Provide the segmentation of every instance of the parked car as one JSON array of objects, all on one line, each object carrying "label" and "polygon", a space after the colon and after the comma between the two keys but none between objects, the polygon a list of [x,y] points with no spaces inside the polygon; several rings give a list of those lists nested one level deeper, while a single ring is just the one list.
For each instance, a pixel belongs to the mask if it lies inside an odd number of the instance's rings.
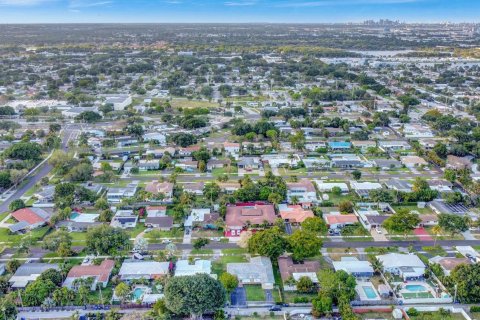
[{"label": "parked car", "polygon": [[283,309],[279,306],[274,306],[270,307],[269,311],[280,311]]}]

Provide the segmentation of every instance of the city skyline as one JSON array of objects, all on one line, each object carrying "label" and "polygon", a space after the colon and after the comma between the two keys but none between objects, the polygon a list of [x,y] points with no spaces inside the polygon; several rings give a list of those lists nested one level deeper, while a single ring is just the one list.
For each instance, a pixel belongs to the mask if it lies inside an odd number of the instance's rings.
[{"label": "city skyline", "polygon": [[255,22],[274,23],[329,23],[360,22],[366,20],[390,19],[405,22],[431,23],[438,22],[478,22],[480,3],[467,0],[450,1],[446,0],[308,0],[301,1],[271,0],[208,0],[204,1],[184,0],[140,0],[136,1],[116,0],[0,0],[0,23],[177,23],[251,23]]}]

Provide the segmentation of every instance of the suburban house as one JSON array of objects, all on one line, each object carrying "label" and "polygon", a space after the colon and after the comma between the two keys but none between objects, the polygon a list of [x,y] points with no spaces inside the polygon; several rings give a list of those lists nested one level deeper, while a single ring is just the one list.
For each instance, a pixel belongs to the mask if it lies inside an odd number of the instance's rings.
[{"label": "suburban house", "polygon": [[225,216],[226,224],[226,228],[225,232],[226,236],[240,236],[241,231],[250,226],[261,225],[266,223],[271,225],[275,222],[276,216],[274,206],[270,204],[257,204],[255,203],[251,204],[247,203],[233,206],[227,206],[226,217]]},{"label": "suburban house", "polygon": [[349,192],[349,188],[347,184],[342,182],[326,182],[322,180],[315,180],[314,182],[316,183],[318,191],[321,192],[332,192],[334,188],[338,188],[340,189],[342,193],[347,193]]},{"label": "suburban house", "polygon": [[329,148],[333,151],[342,151],[351,149],[351,145],[352,146],[350,142],[338,141],[330,141],[332,142],[328,142],[328,144]]},{"label": "suburban house", "polygon": [[256,285],[260,284],[264,290],[270,290],[274,288],[275,281],[272,264],[270,258],[266,257],[256,256],[258,257],[252,257],[249,262],[243,263],[227,263],[227,272],[238,277],[240,285],[249,285],[251,284]]},{"label": "suburban house", "polygon": [[352,214],[325,214],[322,216],[330,230],[333,230],[340,229],[348,225],[352,225],[358,222],[358,219],[356,215]]},{"label": "suburban house", "polygon": [[125,260],[122,265],[120,269],[119,274],[121,280],[126,281],[140,279],[145,279],[149,280],[161,278],[169,273],[171,269],[170,262],[144,261],[138,260]]},{"label": "suburban house", "polygon": [[369,192],[373,190],[378,190],[382,189],[382,185],[380,183],[370,182],[365,182],[351,181],[350,185],[353,190],[357,193],[357,195],[363,198],[368,198],[369,196]]},{"label": "suburban house", "polygon": [[413,156],[404,156],[400,157],[400,160],[403,165],[408,168],[413,168],[423,166],[425,166],[429,164],[422,158],[421,157],[412,155]]},{"label": "suburban house", "polygon": [[114,110],[117,111],[123,111],[126,107],[132,103],[132,98],[131,96],[126,94],[121,94],[123,95],[119,95],[106,97],[104,104],[109,104],[113,105]]},{"label": "suburban house", "polygon": [[226,153],[230,155],[234,155],[239,153],[240,151],[240,145],[239,143],[225,142],[223,143],[223,147]]},{"label": "suburban house", "polygon": [[179,159],[181,160],[175,162],[175,168],[179,168],[186,171],[187,172],[192,172],[196,170],[198,166],[198,161],[192,160],[192,158],[187,158],[183,159]]},{"label": "suburban house", "polygon": [[144,133],[143,138],[144,142],[154,142],[159,145],[162,146],[166,145],[166,137],[164,134],[156,132],[154,132]]},{"label": "suburban house", "polygon": [[29,229],[30,230],[40,227],[44,225],[49,221],[51,214],[44,210],[40,208],[30,208],[23,208],[16,211],[10,215],[18,222],[10,226],[10,230],[13,232],[17,232],[23,230]]},{"label": "suburban house", "polygon": [[374,166],[383,170],[386,170],[400,168],[402,167],[402,163],[400,161],[393,159],[376,159],[372,160]]},{"label": "suburban house", "polygon": [[358,278],[368,278],[373,276],[374,271],[369,261],[362,261],[355,257],[341,257],[341,261],[333,261],[333,266],[336,272],[342,270]]},{"label": "suburban house", "polygon": [[98,284],[105,288],[107,285],[112,271],[116,263],[112,260],[105,260],[99,265],[81,265],[72,267],[63,283],[63,287],[66,287],[73,290],[75,280],[79,279],[94,278],[90,290],[96,290]]},{"label": "suburban house", "polygon": [[237,163],[237,167],[240,169],[247,170],[245,171],[257,170],[261,168],[262,166],[262,162],[261,162],[259,157],[242,157]]},{"label": "suburban house", "polygon": [[118,210],[115,214],[111,221],[110,226],[124,229],[131,228],[135,228],[136,225],[138,220],[138,216],[134,214],[132,210]]},{"label": "suburban house", "polygon": [[140,160],[138,163],[138,167],[140,171],[158,170],[160,168],[160,164],[159,160],[154,160]]},{"label": "suburban house", "polygon": [[164,196],[163,201],[168,202],[172,200],[173,194],[173,190],[174,186],[173,183],[167,182],[152,181],[145,186],[145,191],[150,193],[156,198],[161,194]]},{"label": "suburban house", "polygon": [[197,182],[187,183],[183,184],[183,188],[184,192],[186,192],[199,196],[203,195],[203,191],[205,184],[203,181],[199,181],[201,182]]},{"label": "suburban house", "polygon": [[295,196],[299,203],[306,204],[317,203],[317,198],[316,191],[315,187],[311,181],[307,179],[302,179],[297,182],[287,182],[287,200],[290,204]]},{"label": "suburban house", "polygon": [[446,168],[449,169],[460,170],[467,169],[471,169],[472,167],[472,163],[469,157],[459,157],[452,155],[448,155],[447,157]]},{"label": "suburban house", "polygon": [[16,271],[14,275],[8,280],[11,285],[12,289],[24,289],[29,283],[34,281],[44,272],[50,269],[53,269],[59,271],[61,270],[57,264],[41,263],[25,263],[20,266]]},{"label": "suburban house", "polygon": [[217,228],[216,225],[217,221],[220,217],[217,212],[211,213],[210,208],[196,208],[191,211],[189,216],[185,219],[184,226],[187,227],[191,227],[191,228],[199,226],[205,228]]},{"label": "suburban house", "polygon": [[445,257],[440,256],[436,256],[434,257],[429,259],[429,263],[436,264],[440,265],[446,276],[449,276],[452,270],[458,266],[464,264],[471,264],[471,261],[467,258]]},{"label": "suburban house", "polygon": [[385,184],[388,189],[397,191],[402,192],[411,192],[412,190],[412,183],[409,182],[404,180],[394,179],[389,179]]},{"label": "suburban house", "polygon": [[109,188],[107,194],[107,201],[111,203],[120,203],[122,199],[126,198],[130,198],[134,196],[137,190],[138,186],[138,182],[133,182],[124,187],[119,187]]},{"label": "suburban house", "polygon": [[236,191],[240,189],[241,187],[240,183],[236,182],[220,182],[216,183],[218,184],[222,192],[226,194],[232,194]]},{"label": "suburban house", "polygon": [[383,264],[384,271],[401,277],[405,280],[414,280],[423,278],[426,268],[423,262],[415,255],[395,253],[388,253],[390,254],[381,255],[377,256],[378,260]]},{"label": "suburban house", "polygon": [[361,150],[361,152],[365,152],[368,151],[369,148],[376,148],[377,146],[376,142],[375,141],[367,140],[365,141],[353,141],[351,142],[353,146],[354,147]]},{"label": "suburban house", "polygon": [[302,206],[298,205],[292,205],[280,204],[278,205],[281,218],[285,221],[294,224],[300,224],[308,218],[314,217],[313,211],[304,209]]},{"label": "suburban house", "polygon": [[165,231],[170,230],[173,226],[173,221],[174,223],[173,217],[166,215],[166,208],[161,206],[157,207],[147,207],[147,216],[145,219],[145,226],[159,229]]},{"label": "suburban house", "polygon": [[302,277],[307,277],[311,279],[314,284],[319,283],[317,273],[320,269],[320,262],[315,260],[306,260],[301,263],[295,263],[290,256],[282,256],[278,258],[278,264],[281,277],[284,284],[284,290],[291,291],[295,291],[297,287],[287,284],[292,277],[296,282]]},{"label": "suburban house", "polygon": [[411,148],[408,142],[403,140],[382,140],[384,141],[379,141],[378,144],[379,148],[385,152],[392,151],[401,151],[408,150]]},{"label": "suburban house", "polygon": [[207,167],[206,165],[207,171],[211,172],[214,169],[219,169],[230,166],[231,162],[229,159],[222,160],[218,159],[210,159],[207,163]]},{"label": "suburban house", "polygon": [[175,276],[190,276],[198,274],[204,274],[211,275],[211,270],[212,264],[210,260],[195,260],[192,265],[188,260],[178,260],[175,265]]}]

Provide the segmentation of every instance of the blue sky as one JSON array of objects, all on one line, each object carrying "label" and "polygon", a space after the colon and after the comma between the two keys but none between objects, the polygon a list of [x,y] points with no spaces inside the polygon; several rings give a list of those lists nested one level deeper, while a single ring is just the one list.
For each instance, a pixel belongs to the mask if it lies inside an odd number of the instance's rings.
[{"label": "blue sky", "polygon": [[480,22],[480,0],[295,0],[136,0],[0,0],[0,23],[40,23],[85,22],[89,23],[100,22],[154,22],[158,23],[173,22],[263,22],[296,23],[352,22],[381,18],[411,22],[441,22],[445,21],[462,22]]}]

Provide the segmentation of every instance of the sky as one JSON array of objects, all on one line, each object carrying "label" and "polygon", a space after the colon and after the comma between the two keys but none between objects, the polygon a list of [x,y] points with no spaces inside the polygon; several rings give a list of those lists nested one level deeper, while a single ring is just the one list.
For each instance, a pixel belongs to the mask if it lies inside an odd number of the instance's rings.
[{"label": "sky", "polygon": [[138,22],[159,23],[189,22],[194,23],[238,23],[259,22],[282,23],[320,23],[343,22],[358,22],[370,19],[376,20],[381,19],[399,20],[403,22],[480,22],[480,0],[0,0],[0,23],[134,23]]}]

